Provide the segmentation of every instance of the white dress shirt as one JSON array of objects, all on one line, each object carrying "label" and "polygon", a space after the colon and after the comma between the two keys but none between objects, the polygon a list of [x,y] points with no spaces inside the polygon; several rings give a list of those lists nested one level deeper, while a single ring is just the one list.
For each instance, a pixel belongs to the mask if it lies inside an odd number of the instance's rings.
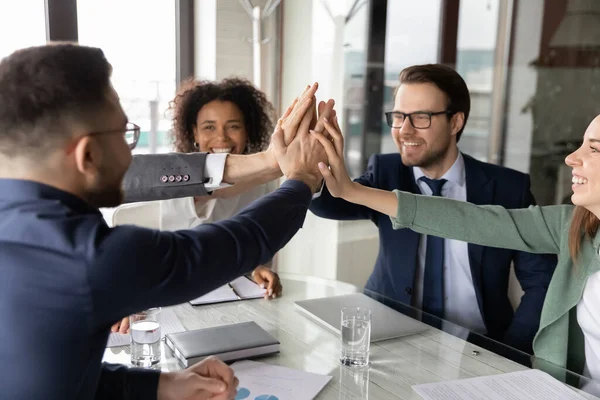
[{"label": "white dress shirt", "polygon": [[165,231],[172,231],[192,228],[204,223],[209,223],[232,217],[244,208],[254,201],[275,190],[278,185],[278,181],[276,180],[255,187],[245,192],[235,196],[226,198],[211,198],[204,202],[195,203],[192,197],[164,200],[159,201],[160,205],[157,216],[158,220],[158,229]]},{"label": "white dress shirt", "polygon": [[[598,312],[600,309],[600,272],[596,272],[589,277],[585,286],[582,297],[577,306],[577,320],[584,335],[585,349],[585,364],[584,375],[600,382],[600,316]],[[597,396],[600,391],[599,387],[594,391]]]},{"label": "white dress shirt", "polygon": [[207,191],[212,191],[230,186],[230,185],[222,182],[224,173],[225,165],[226,158],[228,154],[208,154],[206,158],[205,165],[205,178],[208,178],[209,180],[204,186]]},{"label": "white dress shirt", "polygon": [[[478,304],[472,278],[468,252],[468,243],[456,240],[444,239],[444,319],[477,333],[483,334],[487,333]],[[439,179],[446,179],[447,181],[442,188],[442,197],[463,201],[467,200],[467,194],[464,159],[460,152],[452,167]],[[425,267],[427,235],[421,235],[418,256],[418,267],[416,272],[413,299],[413,305],[422,310],[423,280]],[[428,184],[418,179],[425,175],[420,168],[414,166],[413,171],[414,177],[423,195],[432,195],[432,191]]]}]

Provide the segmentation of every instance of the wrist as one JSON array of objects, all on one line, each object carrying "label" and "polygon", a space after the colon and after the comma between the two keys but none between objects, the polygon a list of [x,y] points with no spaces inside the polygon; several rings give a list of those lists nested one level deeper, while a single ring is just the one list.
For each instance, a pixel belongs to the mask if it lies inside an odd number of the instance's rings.
[{"label": "wrist", "polygon": [[264,160],[265,165],[269,166],[268,167],[269,173],[279,176],[279,177],[283,175],[280,169],[279,164],[273,150],[272,151],[272,147],[269,147],[268,149],[260,153]]},{"label": "wrist", "polygon": [[292,173],[286,178],[292,180],[296,180],[304,182],[310,189],[313,194],[317,192],[320,187],[322,182],[322,178],[313,175],[307,174]]},{"label": "wrist", "polygon": [[346,200],[350,202],[356,203],[359,199],[360,193],[363,186],[356,182],[351,182],[351,183],[344,192],[343,192],[341,197]]},{"label": "wrist", "polygon": [[159,382],[157,390],[157,400],[171,400],[170,395],[169,395],[171,391],[169,389],[170,384],[173,380],[173,372],[161,372],[159,379]]}]

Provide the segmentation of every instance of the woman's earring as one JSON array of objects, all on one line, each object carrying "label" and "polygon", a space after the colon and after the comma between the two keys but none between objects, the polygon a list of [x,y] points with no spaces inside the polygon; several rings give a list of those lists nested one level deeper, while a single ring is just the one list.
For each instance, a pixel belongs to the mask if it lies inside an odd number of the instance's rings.
[{"label": "woman's earring", "polygon": [[199,148],[199,144],[196,142],[195,141],[193,145],[194,147],[194,148],[198,150]]}]

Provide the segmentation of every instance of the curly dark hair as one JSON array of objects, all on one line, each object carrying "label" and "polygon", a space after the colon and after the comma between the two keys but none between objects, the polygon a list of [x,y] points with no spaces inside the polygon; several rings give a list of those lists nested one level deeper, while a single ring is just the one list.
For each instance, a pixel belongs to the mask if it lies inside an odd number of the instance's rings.
[{"label": "curly dark hair", "polygon": [[239,78],[228,78],[219,82],[190,80],[183,83],[176,96],[169,104],[169,110],[172,114],[172,134],[176,151],[188,153],[196,151],[194,144],[193,128],[196,124],[197,115],[203,106],[214,100],[227,101],[234,103],[241,111],[244,117],[245,125],[248,136],[248,141],[244,153],[250,154],[265,150],[268,146],[273,127],[274,107],[267,99],[265,94],[253,86],[249,81]]}]

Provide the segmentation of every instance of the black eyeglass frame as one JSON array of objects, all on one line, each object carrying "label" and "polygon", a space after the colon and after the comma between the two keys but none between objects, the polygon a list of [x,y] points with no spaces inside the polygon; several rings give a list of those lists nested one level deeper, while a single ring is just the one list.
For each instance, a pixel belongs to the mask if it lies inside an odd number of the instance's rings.
[{"label": "black eyeglass frame", "polygon": [[[398,129],[402,128],[405,120],[407,116],[410,121],[411,125],[416,129],[427,129],[431,126],[432,116],[440,115],[445,114],[450,116],[454,114],[454,112],[450,110],[443,110],[445,111],[434,112],[418,111],[411,113],[406,113],[395,111],[385,112],[386,120],[387,123],[390,128]],[[427,115],[429,123],[427,126],[415,126],[413,119],[413,115]],[[403,119],[402,125],[398,126],[393,126],[393,115],[402,115]]]},{"label": "black eyeglass frame", "polygon": [[128,122],[124,129],[119,129],[103,131],[91,132],[86,134],[86,136],[90,136],[104,134],[109,134],[120,133],[125,136],[128,132],[133,132],[133,142],[128,144],[130,151],[134,149],[138,143],[141,132],[141,128],[136,123]]}]

